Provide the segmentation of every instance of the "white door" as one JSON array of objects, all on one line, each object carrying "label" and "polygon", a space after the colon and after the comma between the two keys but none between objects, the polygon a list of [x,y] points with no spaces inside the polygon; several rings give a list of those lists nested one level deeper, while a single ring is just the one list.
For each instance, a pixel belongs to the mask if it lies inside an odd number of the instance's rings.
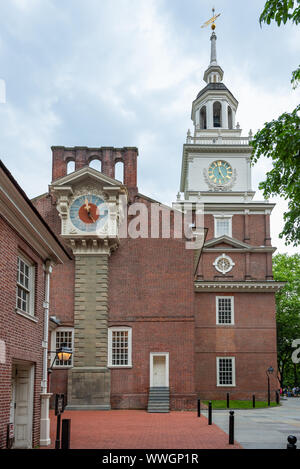
[{"label": "white door", "polygon": [[156,387],[161,387],[165,386],[166,368],[166,360],[165,356],[154,356],[153,359],[153,386]]},{"label": "white door", "polygon": [[168,353],[150,353],[150,387],[169,387],[169,374],[168,357]]},{"label": "white door", "polygon": [[15,400],[14,423],[14,433],[15,439],[14,448],[32,448],[32,434],[33,412],[33,397],[34,375],[34,366],[31,365],[27,366],[17,364],[15,367],[14,382],[15,380]]}]

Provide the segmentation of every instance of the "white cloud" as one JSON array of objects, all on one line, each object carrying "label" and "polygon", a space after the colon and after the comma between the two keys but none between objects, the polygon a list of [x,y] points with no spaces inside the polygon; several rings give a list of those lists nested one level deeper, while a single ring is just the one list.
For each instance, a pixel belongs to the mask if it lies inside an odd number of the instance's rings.
[{"label": "white cloud", "polygon": [[[7,104],[0,106],[0,155],[30,197],[47,190],[51,177],[51,145],[139,146],[138,185],[143,193],[169,204],[175,199],[179,186],[182,149],[188,127],[192,126],[190,119],[191,105],[200,89],[206,85],[201,79],[209,61],[210,48],[209,31],[199,29],[212,10],[209,0],[184,2],[176,0],[66,0],[13,0],[3,3],[0,20],[0,52],[1,74],[7,85]],[[266,121],[278,117],[281,112],[294,108],[299,100],[299,91],[291,91],[290,73],[298,64],[300,40],[296,28],[258,29],[258,12],[262,4],[258,0],[246,3],[241,13],[236,11],[236,0],[216,0],[215,8],[223,13],[218,26],[218,59],[225,72],[224,82],[240,102],[237,117],[246,135],[251,127],[254,132]],[[253,169],[253,184],[255,189],[270,162],[262,160]],[[279,201],[274,228],[274,244],[277,246],[278,220],[282,220]]]}]

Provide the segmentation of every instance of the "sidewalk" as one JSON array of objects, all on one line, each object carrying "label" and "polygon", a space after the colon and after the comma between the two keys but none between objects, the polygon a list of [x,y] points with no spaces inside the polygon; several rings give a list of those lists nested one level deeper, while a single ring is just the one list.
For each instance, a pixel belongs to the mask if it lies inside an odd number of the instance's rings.
[{"label": "sidewalk", "polygon": [[[288,436],[293,435],[297,437],[297,448],[300,449],[300,398],[289,398],[286,400],[281,400],[281,406],[262,409],[256,409],[234,410],[235,414],[235,439],[241,444],[244,449],[286,449]],[[214,423],[226,431],[228,427],[228,410],[214,410],[212,419]],[[204,415],[207,415],[207,411],[203,410]]]},{"label": "sidewalk", "polygon": [[[197,412],[173,412],[161,414],[135,410],[114,410],[110,411],[65,411],[62,415],[62,419],[71,419],[71,449],[237,449],[242,447],[237,443],[233,445],[228,445],[228,435],[215,424],[209,426],[206,417],[197,418]],[[54,411],[50,411],[51,423],[51,440],[52,444],[45,449],[54,448],[56,433],[56,419]]]}]

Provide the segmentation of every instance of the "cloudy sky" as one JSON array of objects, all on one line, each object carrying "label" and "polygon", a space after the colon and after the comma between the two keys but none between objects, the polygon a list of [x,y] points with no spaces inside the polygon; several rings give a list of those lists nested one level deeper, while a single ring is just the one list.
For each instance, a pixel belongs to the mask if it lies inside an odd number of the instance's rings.
[{"label": "cloudy sky", "polygon": [[[299,102],[299,90],[293,90],[290,83],[291,73],[299,65],[300,47],[300,28],[290,24],[279,28],[275,25],[260,28],[258,19],[264,5],[264,0],[245,2],[238,0],[123,0],[0,0],[0,82],[6,86],[6,102],[0,105],[0,157],[29,196],[34,197],[46,191],[51,178],[51,145],[77,146],[137,146],[139,150],[138,183],[140,192],[168,204],[175,200],[179,188],[182,148],[188,128],[192,126],[190,118],[191,104],[199,91],[204,87],[203,74],[209,63],[210,55],[210,29],[200,27],[211,15],[212,5],[221,16],[217,21],[217,59],[225,72],[223,81],[239,101],[237,118],[245,135],[262,127],[265,122],[278,117],[283,111],[291,111]],[[296,253],[295,248],[285,246],[278,236],[283,224],[282,216],[287,204],[278,198],[272,219],[273,243],[280,252]],[[269,167],[269,161],[261,161],[252,171],[253,186],[255,190]],[[263,199],[258,192],[255,199]]]}]

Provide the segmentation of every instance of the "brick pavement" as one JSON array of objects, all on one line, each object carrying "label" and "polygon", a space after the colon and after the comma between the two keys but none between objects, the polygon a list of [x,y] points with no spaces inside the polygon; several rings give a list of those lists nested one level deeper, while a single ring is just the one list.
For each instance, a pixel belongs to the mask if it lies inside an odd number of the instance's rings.
[{"label": "brick pavement", "polygon": [[[172,412],[165,414],[150,413],[138,410],[114,410],[110,411],[65,411],[61,418],[71,419],[71,449],[237,449],[242,447],[237,443],[233,445],[228,445],[228,435],[214,424],[209,426],[205,417],[198,418],[196,412]],[[54,448],[56,428],[56,419],[54,411],[50,411],[51,421],[51,446],[46,449]]]}]

